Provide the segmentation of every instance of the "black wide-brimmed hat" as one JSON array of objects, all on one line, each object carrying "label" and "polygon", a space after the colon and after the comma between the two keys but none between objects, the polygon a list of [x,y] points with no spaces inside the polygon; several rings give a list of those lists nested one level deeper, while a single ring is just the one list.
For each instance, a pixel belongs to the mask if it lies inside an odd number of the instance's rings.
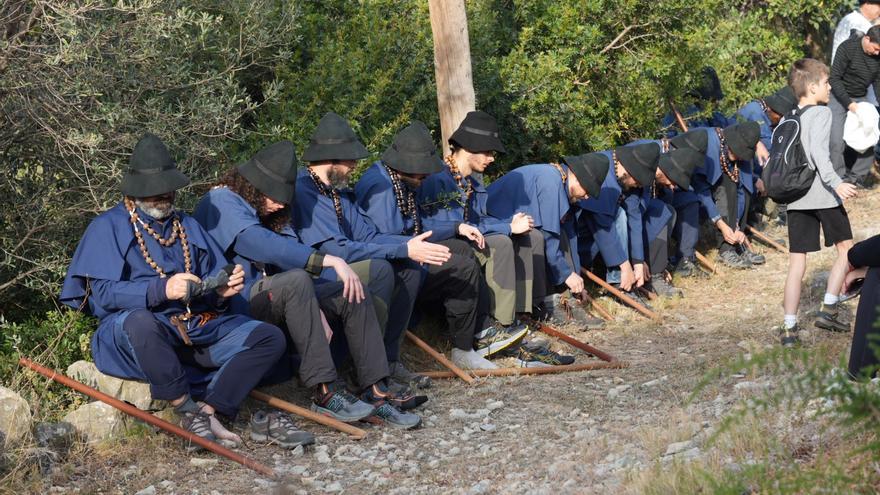
[{"label": "black wide-brimmed hat", "polygon": [[601,153],[590,153],[586,154],[573,156],[564,156],[562,159],[576,177],[578,181],[585,190],[590,198],[598,198],[600,193],[602,184],[607,176],[610,165],[610,161],[607,156]]},{"label": "black wide-brimmed hat", "polygon": [[416,120],[396,134],[391,145],[381,154],[381,160],[391,168],[399,172],[410,174],[431,174],[442,170],[445,166],[438,153],[430,132],[424,123]]},{"label": "black wide-brimmed hat", "polygon": [[449,140],[450,144],[455,144],[471,152],[481,152],[494,151],[502,153],[507,152],[500,139],[499,130],[495,118],[488,114],[482,111],[471,111],[466,116],[456,131],[450,136]]},{"label": "black wide-brimmed hat", "polygon": [[237,166],[238,171],[252,185],[263,194],[276,201],[285,204],[290,204],[294,196],[294,185],[296,181],[297,162],[293,143],[285,140],[268,146],[259,151],[248,161]]},{"label": "black wide-brimmed hat", "polygon": [[732,125],[723,129],[723,133],[725,141],[728,147],[736,156],[738,160],[747,161],[754,158],[757,143],[760,137],[760,125],[756,122],[750,121]]},{"label": "black wide-brimmed hat", "polygon": [[119,188],[124,195],[136,198],[143,198],[160,195],[175,191],[189,184],[190,180],[178,169],[166,146],[155,134],[147,133],[137,143],[130,157],[129,166]]},{"label": "black wide-brimmed hat", "polygon": [[764,98],[763,99],[767,106],[776,113],[780,115],[786,115],[796,108],[798,101],[793,90],[790,86],[786,85],[774,93]]},{"label": "black wide-brimmed hat", "polygon": [[682,148],[673,150],[661,155],[658,161],[658,166],[665,175],[677,186],[682,189],[688,189],[690,186],[691,177],[696,167],[702,165],[705,159],[705,154],[689,148]]},{"label": "black wide-brimmed hat", "polygon": [[320,120],[317,127],[311,136],[309,145],[302,156],[302,160],[308,162],[338,160],[358,160],[368,157],[369,153],[347,121],[337,114],[329,111]]},{"label": "black wide-brimmed hat", "polygon": [[649,186],[653,183],[657,167],[660,154],[660,147],[655,143],[646,143],[630,146],[622,146],[615,149],[615,153],[618,160],[626,171],[631,176],[643,187]]},{"label": "black wide-brimmed hat", "polygon": [[704,130],[694,130],[681,134],[679,134],[669,139],[670,148],[677,149],[689,148],[697,151],[704,155],[707,151],[708,145],[708,133]]}]

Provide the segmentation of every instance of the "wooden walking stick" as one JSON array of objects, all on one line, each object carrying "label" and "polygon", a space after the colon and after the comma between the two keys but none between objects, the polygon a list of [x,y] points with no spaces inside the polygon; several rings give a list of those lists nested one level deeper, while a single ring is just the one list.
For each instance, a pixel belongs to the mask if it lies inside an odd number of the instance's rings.
[{"label": "wooden walking stick", "polygon": [[473,384],[475,380],[469,375],[449,360],[441,353],[432,348],[431,346],[416,336],[408,330],[406,332],[406,337],[416,345],[431,356],[442,365],[448,369],[459,378],[469,384]]},{"label": "wooden walking stick", "polygon": [[[594,370],[601,369],[616,369],[629,368],[629,363],[622,361],[614,361],[612,362],[600,362],[584,364],[577,364],[535,368],[507,368],[472,370],[473,374],[479,377],[500,376],[536,375],[545,374],[553,374]],[[455,378],[454,373],[447,371],[429,371],[418,373],[431,378]]]},{"label": "wooden walking stick", "polygon": [[704,266],[708,270],[712,273],[716,273],[716,267],[713,262],[708,259],[703,255],[695,250],[695,255],[698,262]]},{"label": "wooden walking stick", "polygon": [[597,301],[584,291],[581,292],[581,296],[585,301],[590,303],[592,308],[604,319],[608,321],[614,320],[613,316],[598,303]]},{"label": "wooden walking stick", "polygon": [[582,271],[585,276],[608,291],[620,300],[648,318],[659,321],[660,319],[658,315],[637,302],[618,289],[615,288],[602,279],[586,269],[582,268]]},{"label": "wooden walking stick", "polygon": [[588,344],[561,332],[545,324],[533,321],[537,326],[539,330],[546,334],[557,338],[567,343],[568,344],[607,362],[614,362],[618,361],[615,357]]},{"label": "wooden walking stick", "polygon": [[783,246],[777,242],[770,238],[760,231],[754,228],[755,227],[747,226],[749,232],[757,239],[763,243],[775,249],[780,252],[787,253],[787,249]]},{"label": "wooden walking stick", "polygon": [[250,396],[271,406],[335,429],[350,435],[356,440],[361,440],[367,435],[366,431],[324,415],[314,412],[260,391],[252,390]]},{"label": "wooden walking stick", "polygon": [[254,460],[236,453],[216,443],[200,437],[158,417],[141,410],[133,405],[124,402],[48,368],[42,366],[24,357],[20,357],[19,365],[30,369],[48,378],[97,400],[105,403],[127,414],[167,432],[178,436],[188,441],[270,477],[276,477],[274,470]]}]

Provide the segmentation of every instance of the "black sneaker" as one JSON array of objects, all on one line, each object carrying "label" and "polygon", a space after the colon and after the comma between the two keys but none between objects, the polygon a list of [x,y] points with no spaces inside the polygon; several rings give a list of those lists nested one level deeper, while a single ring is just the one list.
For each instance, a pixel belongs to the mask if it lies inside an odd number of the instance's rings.
[{"label": "black sneaker", "polygon": [[752,268],[752,263],[739,255],[732,249],[721,252],[717,257],[718,261],[726,266],[731,268],[743,270]]},{"label": "black sneaker", "polygon": [[384,380],[386,381],[372,385],[371,396],[376,398],[380,398],[385,400],[401,410],[409,410],[417,408],[428,401],[427,395],[416,395],[411,388],[393,384],[393,380]]},{"label": "black sneaker", "polygon": [[373,407],[354,396],[342,387],[336,387],[326,384],[321,384],[316,387],[312,403],[310,407],[312,411],[328,416],[343,422],[355,422],[369,416],[373,413]]},{"label": "black sneaker", "polygon": [[[186,412],[181,415],[180,427],[185,430],[203,439],[216,443],[217,439],[211,430],[210,425],[210,416],[204,412],[199,411],[195,412]],[[189,452],[194,452],[204,449],[199,445],[188,441],[185,449]]]},{"label": "black sneaker", "polygon": [[777,329],[777,333],[779,333],[782,346],[788,348],[797,346],[801,343],[798,335],[799,327],[796,325],[790,328],[786,328],[783,324]]},{"label": "black sneaker", "polygon": [[590,316],[583,308],[579,302],[574,300],[570,295],[557,293],[546,297],[539,305],[537,310],[533,315],[537,320],[562,325],[570,323],[575,323],[587,329],[595,329],[604,327],[605,323],[604,320]]},{"label": "black sneaker", "polygon": [[573,356],[561,355],[538,343],[529,342],[521,345],[518,351],[517,357],[520,367],[546,367],[562,365],[569,365],[574,363],[575,359]]},{"label": "black sneaker", "polygon": [[487,357],[492,355],[518,343],[524,337],[528,334],[529,328],[526,324],[518,324],[506,326],[501,325],[496,323],[475,335],[475,349],[478,354],[483,357]]},{"label": "black sneaker", "polygon": [[684,277],[688,278],[692,277],[699,278],[707,278],[708,274],[699,268],[693,259],[684,257],[680,259],[676,265],[672,273],[673,277]]},{"label": "black sneaker", "polygon": [[386,424],[393,427],[403,429],[414,429],[421,425],[421,419],[418,415],[400,410],[387,401],[387,396],[383,397],[378,391],[376,385],[367,388],[361,396],[364,402],[368,403],[374,408],[372,414],[362,420],[376,424]]},{"label": "black sneaker", "polygon": [[298,429],[292,419],[285,413],[275,410],[269,411],[259,410],[252,414],[250,423],[251,429],[250,436],[252,440],[276,444],[287,449],[291,449],[301,446],[312,445],[315,441],[315,435]]},{"label": "black sneaker", "polygon": [[394,381],[401,384],[409,384],[414,385],[418,388],[423,389],[430,388],[432,384],[431,378],[410,371],[401,361],[389,361],[390,378]]},{"label": "black sneaker", "polygon": [[753,265],[761,265],[766,263],[766,259],[764,256],[753,251],[744,246],[742,246],[737,248],[737,251],[740,257],[746,260]]},{"label": "black sneaker", "polygon": [[851,330],[850,325],[839,320],[839,309],[837,304],[833,305],[827,305],[823,303],[817,312],[814,321],[814,325],[819,328],[835,332],[848,332]]}]

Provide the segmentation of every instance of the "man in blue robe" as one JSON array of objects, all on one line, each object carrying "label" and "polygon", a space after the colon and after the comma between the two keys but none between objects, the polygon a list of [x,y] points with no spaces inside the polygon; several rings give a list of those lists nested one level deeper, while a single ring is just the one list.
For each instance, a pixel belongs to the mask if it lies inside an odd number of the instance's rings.
[{"label": "man in blue robe", "polygon": [[[91,342],[93,359],[99,371],[119,378],[149,382],[152,398],[170,401],[181,418],[181,427],[208,440],[239,444],[240,438],[226,429],[214,414],[235,418],[241,403],[280,358],[285,346],[283,332],[273,325],[226,312],[226,299],[237,295],[243,288],[244,273],[241,266],[226,271],[228,282],[218,272],[228,263],[215,243],[193,218],[173,209],[174,192],[189,183],[159,138],[149,133],[136,144],[120,188],[125,199],[93,220],[86,230],[68,269],[60,297],[62,303],[97,316],[101,320]],[[251,418],[252,438],[292,446],[314,443],[313,435],[297,430],[290,418],[277,411],[258,411]],[[213,284],[204,279],[217,274]]]},{"label": "man in blue robe", "polygon": [[356,205],[347,181],[357,161],[370,155],[351,127],[340,115],[330,112],[322,118],[310,139],[310,144],[303,157],[308,163],[308,168],[301,171],[297,180],[297,193],[292,214],[292,221],[304,243],[320,252],[339,257],[352,264],[368,262],[391,263],[394,279],[393,296],[388,298],[388,316],[384,324],[384,341],[386,355],[393,379],[402,383],[415,383],[422,387],[428,386],[430,381],[413,373],[405,367],[400,357],[400,349],[424,275],[421,263],[436,264],[445,262],[450,255],[447,247],[429,242],[425,234],[414,237],[381,233]]},{"label": "man in blue robe", "polygon": [[580,274],[581,265],[578,253],[576,218],[579,211],[577,201],[589,197],[598,197],[610,164],[606,156],[596,153],[563,157],[562,163],[536,164],[521,166],[505,174],[487,187],[488,197],[486,205],[487,213],[493,217],[510,222],[517,213],[524,213],[533,219],[533,227],[544,236],[547,276],[547,296],[542,304],[541,312],[547,317],[563,306],[574,306],[567,301],[584,290],[584,281]]},{"label": "man in blue robe", "polygon": [[484,358],[516,344],[528,331],[527,327],[519,324],[503,325],[489,317],[487,299],[481,296],[480,267],[469,244],[455,236],[460,236],[483,248],[485,240],[477,227],[462,222],[424,217],[416,199],[417,190],[424,178],[444,168],[428,129],[423,123],[416,121],[399,132],[380,159],[365,171],[355,188],[356,202],[381,233],[410,236],[428,235],[427,239],[447,247],[450,253],[449,259],[440,264],[428,264],[419,297],[421,304],[442,303],[453,340],[452,359],[457,365],[468,368],[496,368],[495,364]]},{"label": "man in blue robe", "polygon": [[[420,417],[397,410],[416,407],[427,399],[390,393],[387,382],[389,374],[380,328],[373,305],[369,287],[365,290],[357,274],[343,259],[321,254],[301,243],[289,224],[289,205],[293,199],[296,174],[296,161],[293,144],[287,140],[264,148],[248,161],[231,170],[198,203],[194,215],[218,243],[228,257],[247,267],[251,275],[242,309],[252,316],[287,329],[287,335],[301,358],[298,371],[304,385],[313,390],[312,410],[345,422],[368,419],[406,429],[420,425]],[[360,401],[337,384],[337,375],[322,321],[322,310],[333,328],[342,327],[354,365]],[[371,282],[390,295],[393,275],[389,264],[377,260],[373,267]],[[311,275],[320,276],[322,266],[334,269],[332,281],[318,279],[314,284]]]}]

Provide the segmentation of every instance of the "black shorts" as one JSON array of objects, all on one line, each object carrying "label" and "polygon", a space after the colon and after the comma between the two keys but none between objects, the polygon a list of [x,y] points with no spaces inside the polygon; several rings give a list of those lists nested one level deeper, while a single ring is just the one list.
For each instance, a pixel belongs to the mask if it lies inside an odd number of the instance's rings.
[{"label": "black shorts", "polygon": [[853,239],[852,232],[847,213],[843,206],[840,205],[834,208],[810,210],[788,210],[787,217],[789,244],[789,251],[795,253],[804,253],[820,251],[819,236],[819,226],[821,225],[825,241],[825,246],[828,247],[840,242]]}]

